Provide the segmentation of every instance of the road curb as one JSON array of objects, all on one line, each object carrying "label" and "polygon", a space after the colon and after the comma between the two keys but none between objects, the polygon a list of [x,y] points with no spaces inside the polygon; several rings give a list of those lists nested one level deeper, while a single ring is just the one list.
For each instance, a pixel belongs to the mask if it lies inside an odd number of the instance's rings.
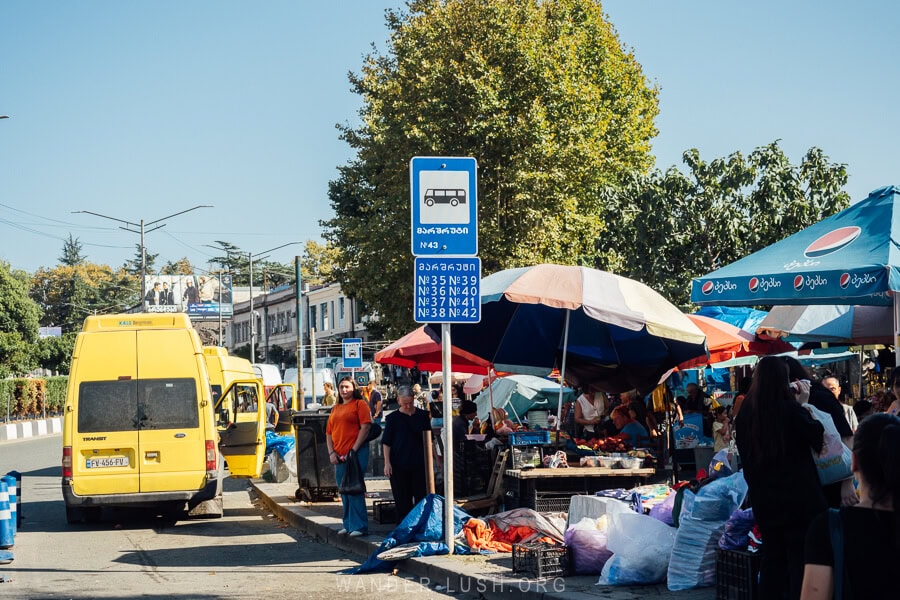
[{"label": "road curb", "polygon": [[27,439],[62,433],[62,417],[50,417],[52,418],[28,421],[17,421],[0,425],[0,442]]}]

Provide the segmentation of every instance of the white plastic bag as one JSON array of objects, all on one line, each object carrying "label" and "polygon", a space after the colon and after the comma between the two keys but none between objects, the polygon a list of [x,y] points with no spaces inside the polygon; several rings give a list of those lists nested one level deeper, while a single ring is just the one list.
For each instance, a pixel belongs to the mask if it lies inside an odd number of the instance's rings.
[{"label": "white plastic bag", "polygon": [[297,479],[296,450],[297,449],[292,447],[284,456],[284,462],[291,477]]},{"label": "white plastic bag", "polygon": [[825,485],[844,480],[852,476],[851,465],[852,452],[843,442],[835,426],[831,415],[807,403],[803,406],[808,410],[815,420],[819,421],[825,429],[823,450],[820,454],[812,453],[815,461],[821,484]]},{"label": "white plastic bag", "polygon": [[675,539],[675,529],[647,515],[626,512],[610,515],[610,525],[607,548],[614,553],[604,566],[598,583],[605,585],[650,584],[665,580],[670,556]]},{"label": "white plastic bag", "polygon": [[608,536],[608,520],[605,516],[599,519],[584,518],[567,529],[565,533],[565,542],[572,554],[573,569],[576,575],[593,575],[600,574],[607,560],[612,556],[612,552],[607,548]]}]

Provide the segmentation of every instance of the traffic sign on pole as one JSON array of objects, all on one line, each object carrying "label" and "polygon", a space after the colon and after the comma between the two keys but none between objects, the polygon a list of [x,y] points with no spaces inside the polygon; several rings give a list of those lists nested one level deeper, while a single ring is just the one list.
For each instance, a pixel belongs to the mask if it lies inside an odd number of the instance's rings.
[{"label": "traffic sign on pole", "polygon": [[411,184],[412,256],[475,256],[478,251],[477,228],[477,163],[473,157],[413,157],[410,162]]},{"label": "traffic sign on pole", "polygon": [[480,289],[480,274],[481,262],[479,257],[415,257],[414,274],[415,303],[414,307],[415,321],[419,323],[479,323],[481,318]]},{"label": "traffic sign on pole", "polygon": [[362,357],[362,338],[346,338],[342,340],[342,357],[343,367],[352,369],[357,368],[362,368],[363,364]]}]

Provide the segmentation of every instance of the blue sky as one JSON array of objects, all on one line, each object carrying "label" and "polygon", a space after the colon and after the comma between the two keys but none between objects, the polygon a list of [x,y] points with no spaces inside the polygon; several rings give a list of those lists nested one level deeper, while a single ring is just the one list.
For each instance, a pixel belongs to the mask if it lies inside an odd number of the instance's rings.
[{"label": "blue sky", "polygon": [[[4,0],[0,5],[0,113],[12,117],[0,121],[0,258],[25,271],[56,264],[64,239],[70,232],[81,240],[89,260],[116,266],[133,257],[140,236],[120,230],[116,222],[71,211],[86,210],[137,223],[150,222],[204,203],[213,206],[174,217],[145,237],[148,251],[159,254],[158,264],[185,256],[201,267],[214,252],[204,246],[222,238],[254,253],[286,243],[320,238],[319,220],[331,217],[326,186],[352,154],[338,136],[335,123],[355,123],[360,100],[351,92],[346,73],[358,70],[372,44],[385,49],[384,9],[404,4],[377,0],[343,0],[333,3],[291,0],[257,3],[217,0],[132,2]],[[707,160],[779,140],[794,164],[812,146],[821,147],[831,160],[849,165],[848,190],[855,201],[881,185],[900,184],[893,141],[900,138],[900,113],[893,105],[900,81],[892,30],[900,11],[893,3],[865,0],[850,4],[829,1],[778,2],[612,0],[602,3],[625,44],[632,47],[648,78],[660,87],[659,135],[653,142],[658,168],[680,165],[682,151],[695,146]],[[294,245],[272,253],[270,259],[288,262],[302,247]]]}]

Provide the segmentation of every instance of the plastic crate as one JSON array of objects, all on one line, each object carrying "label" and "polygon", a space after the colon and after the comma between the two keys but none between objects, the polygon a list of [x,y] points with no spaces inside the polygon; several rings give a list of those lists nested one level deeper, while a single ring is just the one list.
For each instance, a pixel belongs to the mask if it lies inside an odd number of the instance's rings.
[{"label": "plastic crate", "polygon": [[522,432],[514,432],[509,434],[509,445],[514,446],[546,445],[550,443],[550,431],[524,431]]},{"label": "plastic crate", "polygon": [[760,599],[758,579],[761,557],[761,553],[752,553],[744,551],[717,549],[716,560],[716,600],[756,600]]},{"label": "plastic crate", "polygon": [[398,518],[395,501],[386,500],[376,500],[373,504],[373,519],[380,524],[394,524],[398,522]]},{"label": "plastic crate", "polygon": [[513,544],[513,572],[522,574],[528,578],[541,579],[567,576],[569,572],[569,563],[567,546],[539,543],[531,544]]},{"label": "plastic crate", "polygon": [[538,495],[535,499],[535,511],[540,512],[561,512],[568,513],[571,500],[571,495],[559,496],[544,496]]}]

